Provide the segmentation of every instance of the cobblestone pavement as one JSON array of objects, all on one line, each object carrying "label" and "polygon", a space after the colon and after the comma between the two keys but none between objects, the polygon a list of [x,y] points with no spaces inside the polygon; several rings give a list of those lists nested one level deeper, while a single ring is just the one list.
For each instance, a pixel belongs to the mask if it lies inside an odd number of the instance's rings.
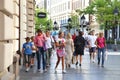
[{"label": "cobblestone pavement", "polygon": [[97,65],[97,59],[95,63],[93,63],[89,61],[89,57],[88,52],[85,52],[85,56],[84,54],[83,59],[82,65],[81,67],[77,66],[76,67],[74,63],[73,65],[72,63],[71,68],[65,70],[67,71],[66,74],[62,74],[61,65],[60,63],[57,69],[57,73],[55,73],[54,66],[55,68],[55,64],[57,59],[55,53],[52,55],[51,61],[51,65],[49,69],[48,68],[47,72],[42,73],[37,71],[36,64],[35,65],[33,68],[31,68],[29,72],[25,72],[25,68],[23,66],[22,69],[20,71],[20,80],[119,80],[120,78],[120,52],[109,52],[108,50],[108,58],[106,62],[105,63],[105,67],[103,68]]}]

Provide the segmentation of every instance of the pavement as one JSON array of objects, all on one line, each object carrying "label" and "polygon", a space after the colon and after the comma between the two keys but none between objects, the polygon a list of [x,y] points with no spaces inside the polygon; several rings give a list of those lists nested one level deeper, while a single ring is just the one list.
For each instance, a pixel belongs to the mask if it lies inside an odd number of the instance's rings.
[{"label": "pavement", "polygon": [[66,73],[64,74],[62,73],[61,62],[59,65],[57,69],[57,70],[56,74],[54,69],[57,58],[55,53],[52,55],[51,60],[51,65],[49,69],[48,68],[47,72],[38,72],[37,70],[36,63],[36,59],[35,62],[35,66],[32,68],[31,68],[29,72],[25,72],[25,68],[23,67],[21,67],[20,72],[20,76],[19,80],[119,80],[120,78],[120,52],[116,52],[108,50],[108,57],[106,61],[105,62],[104,68],[100,66],[97,65],[97,58],[95,63],[91,62],[90,63],[89,56],[89,55],[87,51],[85,51],[85,56],[84,54],[83,59],[82,65],[81,67],[77,66],[74,65],[76,64],[72,64],[71,67],[72,68],[66,69]]}]

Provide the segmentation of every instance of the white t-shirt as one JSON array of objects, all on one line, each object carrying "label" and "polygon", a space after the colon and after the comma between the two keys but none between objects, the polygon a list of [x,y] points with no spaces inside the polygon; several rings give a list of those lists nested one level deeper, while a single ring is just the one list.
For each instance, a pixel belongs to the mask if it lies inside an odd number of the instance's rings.
[{"label": "white t-shirt", "polygon": [[88,40],[90,44],[91,47],[96,47],[95,42],[97,38],[95,35],[89,35]]},{"label": "white t-shirt", "polygon": [[[34,49],[35,47],[34,42],[31,42],[31,43],[33,46]],[[37,50],[32,50],[33,53],[37,52],[35,51]]]},{"label": "white t-shirt", "polygon": [[50,37],[46,37],[45,45],[47,49],[50,48],[52,48],[52,43],[54,43],[54,41],[51,35]]}]

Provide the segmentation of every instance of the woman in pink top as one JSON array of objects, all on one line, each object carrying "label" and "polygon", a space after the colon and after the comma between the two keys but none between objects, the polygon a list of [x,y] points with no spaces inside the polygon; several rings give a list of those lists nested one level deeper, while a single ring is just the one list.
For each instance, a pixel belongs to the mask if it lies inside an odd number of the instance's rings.
[{"label": "woman in pink top", "polygon": [[96,40],[95,44],[97,45],[98,51],[98,65],[100,65],[101,53],[102,51],[102,62],[101,66],[104,67],[104,63],[105,55],[105,47],[106,45],[104,36],[103,38],[103,33],[101,32],[100,31],[98,38]]},{"label": "woman in pink top", "polygon": [[41,69],[41,57],[42,55],[42,59],[43,71],[46,71],[46,61],[44,56],[45,56],[44,50],[46,49],[44,49],[46,38],[45,36],[40,29],[39,31],[38,29],[37,33],[39,33],[35,36],[34,43],[37,48],[36,57],[37,55],[37,68],[40,73]]}]

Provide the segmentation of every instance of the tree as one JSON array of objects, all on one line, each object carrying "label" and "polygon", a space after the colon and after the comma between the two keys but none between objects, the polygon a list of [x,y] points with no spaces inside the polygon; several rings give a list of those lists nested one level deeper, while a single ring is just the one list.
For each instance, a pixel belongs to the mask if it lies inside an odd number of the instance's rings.
[{"label": "tree", "polygon": [[77,14],[73,14],[73,12],[70,17],[69,19],[68,17],[68,25],[66,27],[69,31],[73,28],[78,28],[79,26],[79,16]]},{"label": "tree", "polygon": [[[115,26],[115,21],[114,23],[115,17],[115,16],[113,12],[116,7],[117,7],[119,11],[120,9],[120,0],[95,0],[93,1],[92,1],[90,5],[86,8],[83,10],[78,10],[76,11],[80,14],[84,13],[82,14],[86,14],[95,15],[97,17],[97,21],[105,28],[103,29],[110,29],[110,28]],[[120,16],[119,14],[116,18],[116,20],[120,21]]]},{"label": "tree", "polygon": [[72,24],[71,22],[72,28],[78,28],[79,26],[79,16],[76,14],[72,14],[71,16]]},{"label": "tree", "polygon": [[51,30],[53,28],[52,24],[52,20],[50,18],[49,20],[47,15],[45,18],[40,18],[37,16],[39,12],[43,12],[47,14],[47,12],[46,11],[42,9],[36,8],[35,11],[35,28],[36,32],[38,29],[42,29],[44,31],[48,29]]},{"label": "tree", "polygon": [[[114,45],[115,43],[114,50],[118,50],[117,49],[116,43],[117,45],[116,41],[116,37],[117,31],[116,30],[118,23],[119,25],[120,19],[120,14],[119,16],[120,10],[119,12],[120,8],[120,0],[95,0],[93,1],[92,2],[86,9],[82,10],[84,11],[80,11],[77,13],[81,13],[81,12],[85,14],[91,14],[96,16],[97,17],[97,21],[100,23],[100,27],[101,27],[106,30],[105,31],[106,35],[107,33],[107,29],[111,29],[112,31],[112,39],[114,39]],[[116,9],[118,14],[114,14],[116,11]]]}]

